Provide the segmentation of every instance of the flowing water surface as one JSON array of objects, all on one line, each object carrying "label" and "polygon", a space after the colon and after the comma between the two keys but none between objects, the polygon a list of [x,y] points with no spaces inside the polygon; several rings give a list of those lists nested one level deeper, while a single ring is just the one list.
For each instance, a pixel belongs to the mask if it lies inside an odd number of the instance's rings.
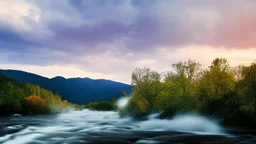
[{"label": "flowing water surface", "polygon": [[91,111],[86,109],[82,111],[75,111],[53,115],[48,115],[13,117],[0,118],[0,143],[8,144],[31,143],[46,144],[53,143],[131,143],[256,143],[256,139],[254,135],[254,131],[246,131],[226,129],[222,128],[212,121],[204,117],[193,115],[183,115],[177,116],[170,120],[163,120],[155,118],[157,115],[151,115],[148,120],[138,121],[133,120],[130,118],[122,118],[115,112],[111,112]]}]

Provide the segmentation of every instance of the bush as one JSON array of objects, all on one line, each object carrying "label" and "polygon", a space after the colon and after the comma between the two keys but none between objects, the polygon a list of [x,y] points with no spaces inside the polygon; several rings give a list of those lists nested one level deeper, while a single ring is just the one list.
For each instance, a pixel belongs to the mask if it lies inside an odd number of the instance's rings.
[{"label": "bush", "polygon": [[111,111],[116,109],[115,102],[113,101],[103,101],[99,102],[90,102],[87,106],[86,104],[86,108],[90,109],[91,110],[107,111]]},{"label": "bush", "polygon": [[131,114],[133,116],[137,118],[143,117],[149,114],[150,113],[149,110],[149,106],[150,106],[148,101],[143,97],[132,97],[129,101],[129,102],[126,109],[125,108],[125,113]]},{"label": "bush", "polygon": [[46,100],[40,97],[41,96],[31,95],[33,96],[26,97],[24,101],[24,109],[26,113],[33,114],[43,114],[50,113],[50,109],[49,104],[47,104]]}]

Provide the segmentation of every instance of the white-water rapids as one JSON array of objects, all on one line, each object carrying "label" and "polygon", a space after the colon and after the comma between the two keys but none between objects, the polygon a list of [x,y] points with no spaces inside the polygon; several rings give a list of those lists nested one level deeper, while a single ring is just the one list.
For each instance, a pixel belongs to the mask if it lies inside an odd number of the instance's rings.
[{"label": "white-water rapids", "polygon": [[[128,117],[121,117],[117,112],[109,111],[91,111],[86,109],[81,111],[72,111],[55,115],[22,116],[16,115],[13,117],[0,118],[0,143],[7,144],[17,144],[30,143],[47,144],[51,143],[55,144],[64,143],[66,144],[71,143],[148,143],[252,143],[256,142],[254,131],[244,131],[232,129],[226,129],[222,128],[214,121],[202,116],[189,114],[178,115],[170,119],[159,119],[157,114],[153,114],[148,117],[148,119],[139,121]],[[129,100],[128,96],[120,99],[116,102],[119,108],[124,108],[127,104]]]},{"label": "white-water rapids", "polygon": [[155,115],[151,115],[148,120],[140,121],[136,121],[129,118],[122,118],[115,112],[111,112],[91,111],[86,109],[82,111],[74,111],[66,113],[62,113],[57,115],[39,116],[31,116],[17,117],[1,118],[0,124],[1,128],[0,135],[0,143],[8,144],[31,143],[76,143],[151,143],[159,143],[172,142],[200,140],[206,137],[213,140],[218,139],[225,141],[230,140],[230,135],[228,135],[214,122],[206,118],[194,115],[181,115],[176,117],[171,120],[164,120],[155,118]]}]

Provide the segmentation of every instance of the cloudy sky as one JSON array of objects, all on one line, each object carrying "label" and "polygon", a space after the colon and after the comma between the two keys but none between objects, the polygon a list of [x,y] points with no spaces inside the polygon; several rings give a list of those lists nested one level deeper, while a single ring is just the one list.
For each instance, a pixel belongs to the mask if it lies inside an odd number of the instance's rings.
[{"label": "cloudy sky", "polygon": [[185,61],[190,58],[199,62],[206,68],[215,57],[226,57],[230,62],[231,66],[235,66],[239,64],[249,64],[256,61],[256,1],[252,0],[234,0],[230,1],[202,0],[153,0],[149,1],[145,0],[110,0],[106,1],[98,0],[8,0],[0,0],[0,69],[16,69],[36,73],[50,78],[59,75],[66,77],[85,77],[110,79],[126,83],[130,83],[130,74],[135,67],[149,67],[163,72],[171,69],[171,64],[180,61]]}]

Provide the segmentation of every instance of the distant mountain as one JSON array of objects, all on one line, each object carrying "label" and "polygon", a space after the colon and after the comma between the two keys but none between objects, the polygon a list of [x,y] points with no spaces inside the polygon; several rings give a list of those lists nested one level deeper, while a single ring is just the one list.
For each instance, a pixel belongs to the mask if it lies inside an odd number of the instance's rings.
[{"label": "distant mountain", "polygon": [[14,70],[0,70],[0,73],[10,78],[12,78],[20,82],[25,82],[33,84],[40,85],[40,87],[51,90],[55,93],[59,93],[62,97],[62,99],[65,99],[71,102],[79,104],[87,104],[88,102],[106,100],[112,100],[113,97],[117,98],[121,96],[124,90],[128,93],[130,93],[133,86],[126,84],[109,80],[101,79],[93,80],[95,79],[85,78],[71,78],[67,79],[63,77],[58,76],[51,79],[44,77],[35,74],[22,71]]}]

